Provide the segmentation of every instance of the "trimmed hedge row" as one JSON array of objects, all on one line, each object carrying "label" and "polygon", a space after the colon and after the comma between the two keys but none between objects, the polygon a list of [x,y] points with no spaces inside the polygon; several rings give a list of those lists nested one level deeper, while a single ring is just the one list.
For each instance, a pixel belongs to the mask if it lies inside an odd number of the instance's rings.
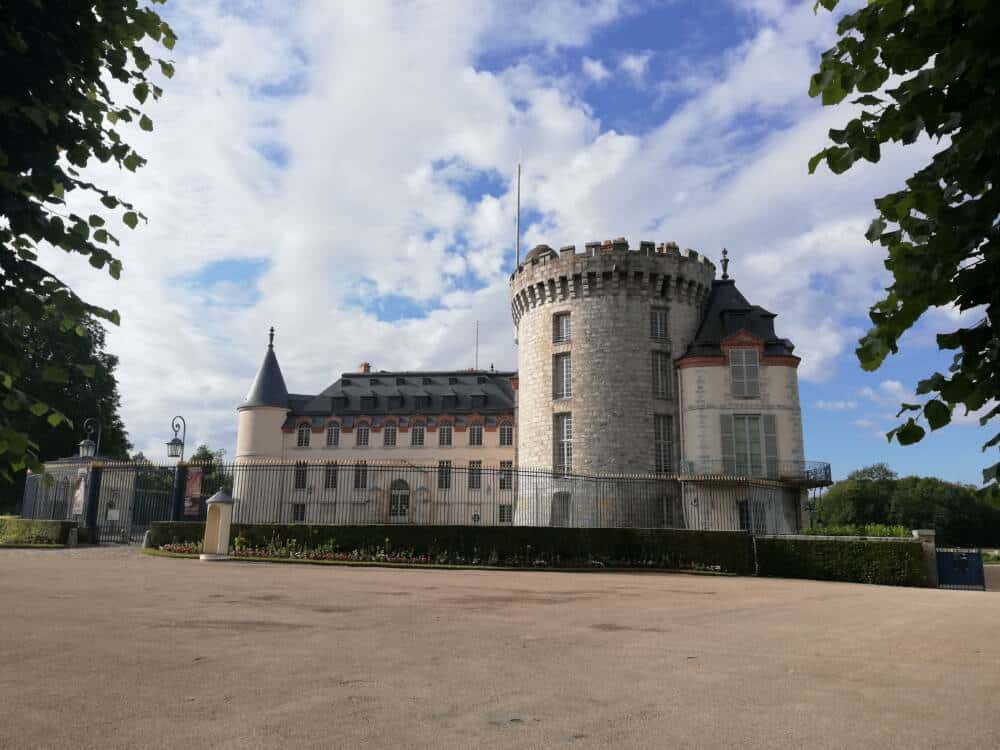
[{"label": "trimmed hedge row", "polygon": [[770,537],[755,539],[758,574],[764,576],[825,580],[901,586],[929,586],[925,568],[922,545],[916,541],[832,540]]},{"label": "trimmed hedge row", "polygon": [[32,519],[16,517],[0,517],[0,544],[15,544],[19,545],[32,544],[65,545],[68,541],[70,530],[77,526],[77,521]]},{"label": "trimmed hedge row", "polygon": [[[438,555],[442,553],[466,559],[496,557],[502,560],[514,558],[530,562],[540,559],[553,566],[576,566],[598,561],[611,566],[648,567],[679,569],[709,569],[745,575],[754,572],[751,538],[744,533],[654,529],[594,529],[531,527],[409,526],[380,525],[348,526],[293,524],[233,525],[231,539],[242,537],[249,547],[265,547],[275,538],[312,548],[331,544],[344,551],[383,549],[387,539],[392,549],[410,549],[416,554]],[[155,548],[170,543],[194,542],[202,538],[204,525],[199,523],[154,523],[149,540]]]}]

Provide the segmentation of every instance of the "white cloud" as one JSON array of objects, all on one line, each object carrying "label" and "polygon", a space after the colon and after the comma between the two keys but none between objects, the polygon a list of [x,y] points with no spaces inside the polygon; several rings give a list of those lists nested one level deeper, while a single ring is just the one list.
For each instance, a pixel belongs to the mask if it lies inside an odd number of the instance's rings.
[{"label": "white cloud", "polygon": [[584,74],[591,80],[595,82],[602,82],[610,78],[612,74],[607,68],[599,59],[594,59],[586,56],[582,59],[581,66]]},{"label": "white cloud", "polygon": [[[333,4],[313,0],[297,5],[257,3],[248,19],[234,15],[222,1],[170,7],[180,39],[174,53],[178,72],[152,110],[156,131],[128,133],[150,164],[136,176],[94,167],[92,177],[133,200],[151,219],[137,233],[122,232],[125,273],[117,284],[61,252],[45,259],[89,300],[121,309],[123,325],[109,334],[109,346],[119,356],[124,419],[139,449],[160,458],[172,414],[188,416],[190,440],[230,448],[235,434],[235,411],[262,357],[269,324],[277,327],[276,349],[290,389],[313,393],[365,359],[383,367],[471,366],[474,320],[481,320],[480,362],[510,369],[516,364],[504,263],[511,244],[512,194],[503,188],[519,153],[524,153],[523,207],[544,217],[525,231],[525,243],[567,244],[624,235],[632,241],[673,239],[714,256],[727,245],[740,289],[753,301],[778,313],[777,332],[795,341],[804,380],[833,377],[833,363],[861,334],[856,322],[885,285],[881,250],[863,240],[874,196],[896,188],[930,150],[928,146],[887,153],[877,171],[861,166],[842,176],[806,175],[806,159],[825,144],[827,129],[846,120],[844,113],[824,110],[803,94],[820,48],[832,38],[833,18],[796,6],[778,11],[759,6],[760,27],[747,41],[713,61],[678,59],[676,68],[699,76],[676,88],[685,95],[679,106],[649,131],[621,133],[605,125],[581,94],[582,81],[612,74],[587,44],[594,33],[639,6],[611,0],[563,0],[483,3],[480,13],[467,13],[467,4]],[[391,295],[434,310],[421,317],[385,322],[363,306],[374,295]],[[220,277],[191,285],[206,266],[249,258],[263,260],[260,274],[249,279]],[[545,64],[567,47],[581,48],[583,76],[551,77]],[[621,57],[618,68],[635,80],[650,82],[649,52]],[[485,71],[480,55],[515,49],[510,67]],[[461,185],[480,178],[502,185],[479,199],[468,199]],[[272,163],[259,150],[263,143],[281,145],[288,165]]]},{"label": "white cloud", "polygon": [[816,403],[816,407],[821,410],[836,411],[855,410],[858,405],[856,400],[818,400]]},{"label": "white cloud", "polygon": [[644,81],[649,65],[653,53],[650,50],[637,53],[628,53],[622,56],[619,62],[619,69],[630,77],[635,83],[640,84]]}]

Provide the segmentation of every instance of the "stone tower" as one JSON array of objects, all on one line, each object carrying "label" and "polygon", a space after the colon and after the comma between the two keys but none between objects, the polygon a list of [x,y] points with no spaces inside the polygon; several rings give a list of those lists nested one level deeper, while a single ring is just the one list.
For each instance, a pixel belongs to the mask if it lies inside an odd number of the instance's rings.
[{"label": "stone tower", "polygon": [[577,473],[674,473],[678,459],[679,416],[674,358],[681,357],[696,334],[715,273],[715,265],[694,251],[679,252],[676,243],[641,242],[636,251],[623,239],[587,244],[582,255],[571,245],[557,252],[545,245],[535,247],[511,277],[512,312],[518,346],[518,465]]},{"label": "stone tower", "polygon": [[268,347],[263,362],[245,399],[238,409],[238,426],[236,454],[235,458],[238,463],[263,458],[283,457],[282,428],[289,410],[288,393],[273,347],[274,329],[270,328]]}]

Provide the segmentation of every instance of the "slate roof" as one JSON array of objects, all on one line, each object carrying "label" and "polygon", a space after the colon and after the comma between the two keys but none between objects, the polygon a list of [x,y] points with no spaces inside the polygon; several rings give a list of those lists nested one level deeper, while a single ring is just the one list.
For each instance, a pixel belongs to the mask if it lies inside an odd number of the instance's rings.
[{"label": "slate roof", "polygon": [[720,344],[724,339],[744,329],[764,341],[764,355],[791,355],[795,347],[790,340],[778,337],[773,327],[776,315],[757,305],[751,305],[737,288],[733,279],[713,280],[712,288],[701,325],[696,335],[682,358],[697,356],[722,356]]},{"label": "slate roof", "polygon": [[289,395],[273,349],[273,345],[269,345],[264,360],[241,407],[256,406],[274,406],[287,408],[289,404]]},{"label": "slate roof", "polygon": [[373,417],[378,424],[380,416],[396,416],[419,415],[428,417],[429,424],[433,424],[437,415],[446,414],[455,416],[460,425],[462,415],[479,414],[487,418],[487,424],[495,423],[495,416],[512,414],[514,409],[514,393],[510,379],[517,374],[513,372],[459,370],[455,371],[418,371],[346,373],[318,395],[293,394],[288,397],[290,411],[285,427],[291,426],[308,416],[318,428],[328,416],[340,416],[345,425],[353,424],[353,416],[364,415]]}]

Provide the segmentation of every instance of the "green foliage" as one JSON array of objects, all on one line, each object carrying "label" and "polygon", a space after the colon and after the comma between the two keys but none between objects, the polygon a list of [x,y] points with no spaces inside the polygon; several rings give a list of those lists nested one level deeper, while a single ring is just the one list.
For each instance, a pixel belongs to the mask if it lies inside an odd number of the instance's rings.
[{"label": "green foliage", "polygon": [[[954,305],[959,311],[982,310],[983,316],[976,324],[937,336],[938,347],[956,352],[948,374],[934,373],[917,385],[916,393],[929,397],[925,404],[904,404],[902,410],[919,412],[887,434],[903,445],[917,442],[926,434],[921,419],[934,431],[950,423],[954,408],[963,407],[967,413],[987,408],[980,421],[983,426],[1000,416],[1000,191],[996,166],[1000,161],[1000,73],[1000,4],[986,0],[942,0],[938,2],[902,2],[898,0],[873,0],[861,9],[842,18],[838,25],[839,42],[823,54],[819,70],[811,79],[809,93],[830,106],[857,92],[863,95],[851,101],[862,109],[844,128],[828,131],[832,144],[809,160],[810,173],[824,160],[833,173],[842,173],[859,160],[878,162],[884,143],[912,144],[923,134],[944,146],[927,165],[906,181],[906,188],[875,200],[879,213],[865,236],[888,249],[887,266],[894,278],[884,298],[870,309],[872,326],[856,351],[864,370],[876,370],[888,354],[897,352],[899,339],[931,307]],[[984,470],[984,483],[996,480],[999,463]],[[1000,432],[985,443],[984,449],[1000,444]],[[822,0],[818,4],[832,11],[838,0]]]},{"label": "green foliage", "polygon": [[[26,321],[55,320],[65,334],[87,337],[87,321],[93,317],[118,324],[119,313],[86,302],[39,262],[39,246],[48,245],[86,257],[90,264],[118,279],[123,266],[110,249],[120,243],[101,214],[78,215],[67,208],[69,198],[77,205],[98,198],[107,211],[122,211],[122,222],[134,229],[142,215],[129,203],[85,179],[82,170],[94,159],[133,171],[145,163],[116,130],[116,123],[136,121],[147,130],[153,125],[137,106],[114,101],[111,88],[126,85],[139,105],[163,94],[148,72],[153,60],[146,48],[158,43],[170,50],[176,41],[171,28],[153,11],[134,0],[95,0],[85,3],[43,3],[38,0],[4,2],[0,22],[0,192],[0,313]],[[54,427],[71,422],[61,406],[44,401],[27,381],[38,374],[26,358],[12,329],[0,326],[0,477],[12,478],[13,473],[27,468],[40,472],[39,446],[18,420],[27,414]],[[42,369],[41,380],[51,383],[64,383],[75,374],[93,375],[86,363],[68,359]],[[156,58],[161,74],[168,76],[173,72],[169,61]]]},{"label": "green foliage", "polygon": [[[42,461],[78,454],[78,444],[85,436],[83,425],[86,418],[93,417],[101,422],[100,452],[105,457],[124,459],[131,446],[119,413],[120,400],[115,372],[119,358],[105,352],[105,329],[99,322],[88,314],[80,324],[84,335],[62,329],[58,318],[48,315],[34,321],[18,311],[0,311],[0,325],[19,348],[26,366],[21,386],[39,400],[29,411],[19,410],[8,414],[8,425],[26,435],[38,447],[37,456]],[[25,473],[23,469],[13,473],[13,482],[0,482],[0,512],[19,507],[22,499]],[[51,362],[77,362],[81,367],[70,369],[61,381],[44,378],[46,364]],[[68,418],[71,428],[66,423],[55,426],[32,415],[44,413],[51,407],[57,409]]]},{"label": "green foliage", "polygon": [[930,586],[924,564],[922,545],[918,542],[890,542],[788,538],[757,538],[756,547],[759,575],[792,578],[800,578],[902,586]]},{"label": "green foliage", "polygon": [[875,524],[901,526],[907,529],[932,528],[936,530],[939,543],[966,546],[1000,545],[1000,494],[995,489],[984,492],[971,487],[934,478],[910,477],[897,478],[883,463],[853,473],[845,480],[833,484],[820,499],[818,505],[818,525],[810,533],[827,534],[832,527],[854,527]]},{"label": "green foliage", "polygon": [[26,519],[17,517],[0,516],[0,544],[9,545],[65,545],[68,540],[70,530],[78,525],[75,521]]},{"label": "green foliage", "polygon": [[[486,564],[491,558],[499,564],[529,566],[648,567],[678,569],[708,569],[739,574],[751,574],[753,567],[751,538],[745,533],[676,530],[543,528],[527,527],[411,526],[348,526],[289,524],[233,524],[234,549],[242,550],[264,550],[271,557],[307,556],[308,550],[322,550],[365,553],[372,559],[375,555],[425,557],[432,562],[447,563]],[[153,523],[149,542],[156,547],[171,543],[195,542],[203,537],[204,525],[188,523]]]},{"label": "green foliage", "polygon": [[875,524],[826,526],[809,529],[804,532],[808,535],[837,536],[852,536],[875,537],[881,538],[894,537],[908,538],[912,536],[910,529],[902,525],[890,525],[874,523]]}]

